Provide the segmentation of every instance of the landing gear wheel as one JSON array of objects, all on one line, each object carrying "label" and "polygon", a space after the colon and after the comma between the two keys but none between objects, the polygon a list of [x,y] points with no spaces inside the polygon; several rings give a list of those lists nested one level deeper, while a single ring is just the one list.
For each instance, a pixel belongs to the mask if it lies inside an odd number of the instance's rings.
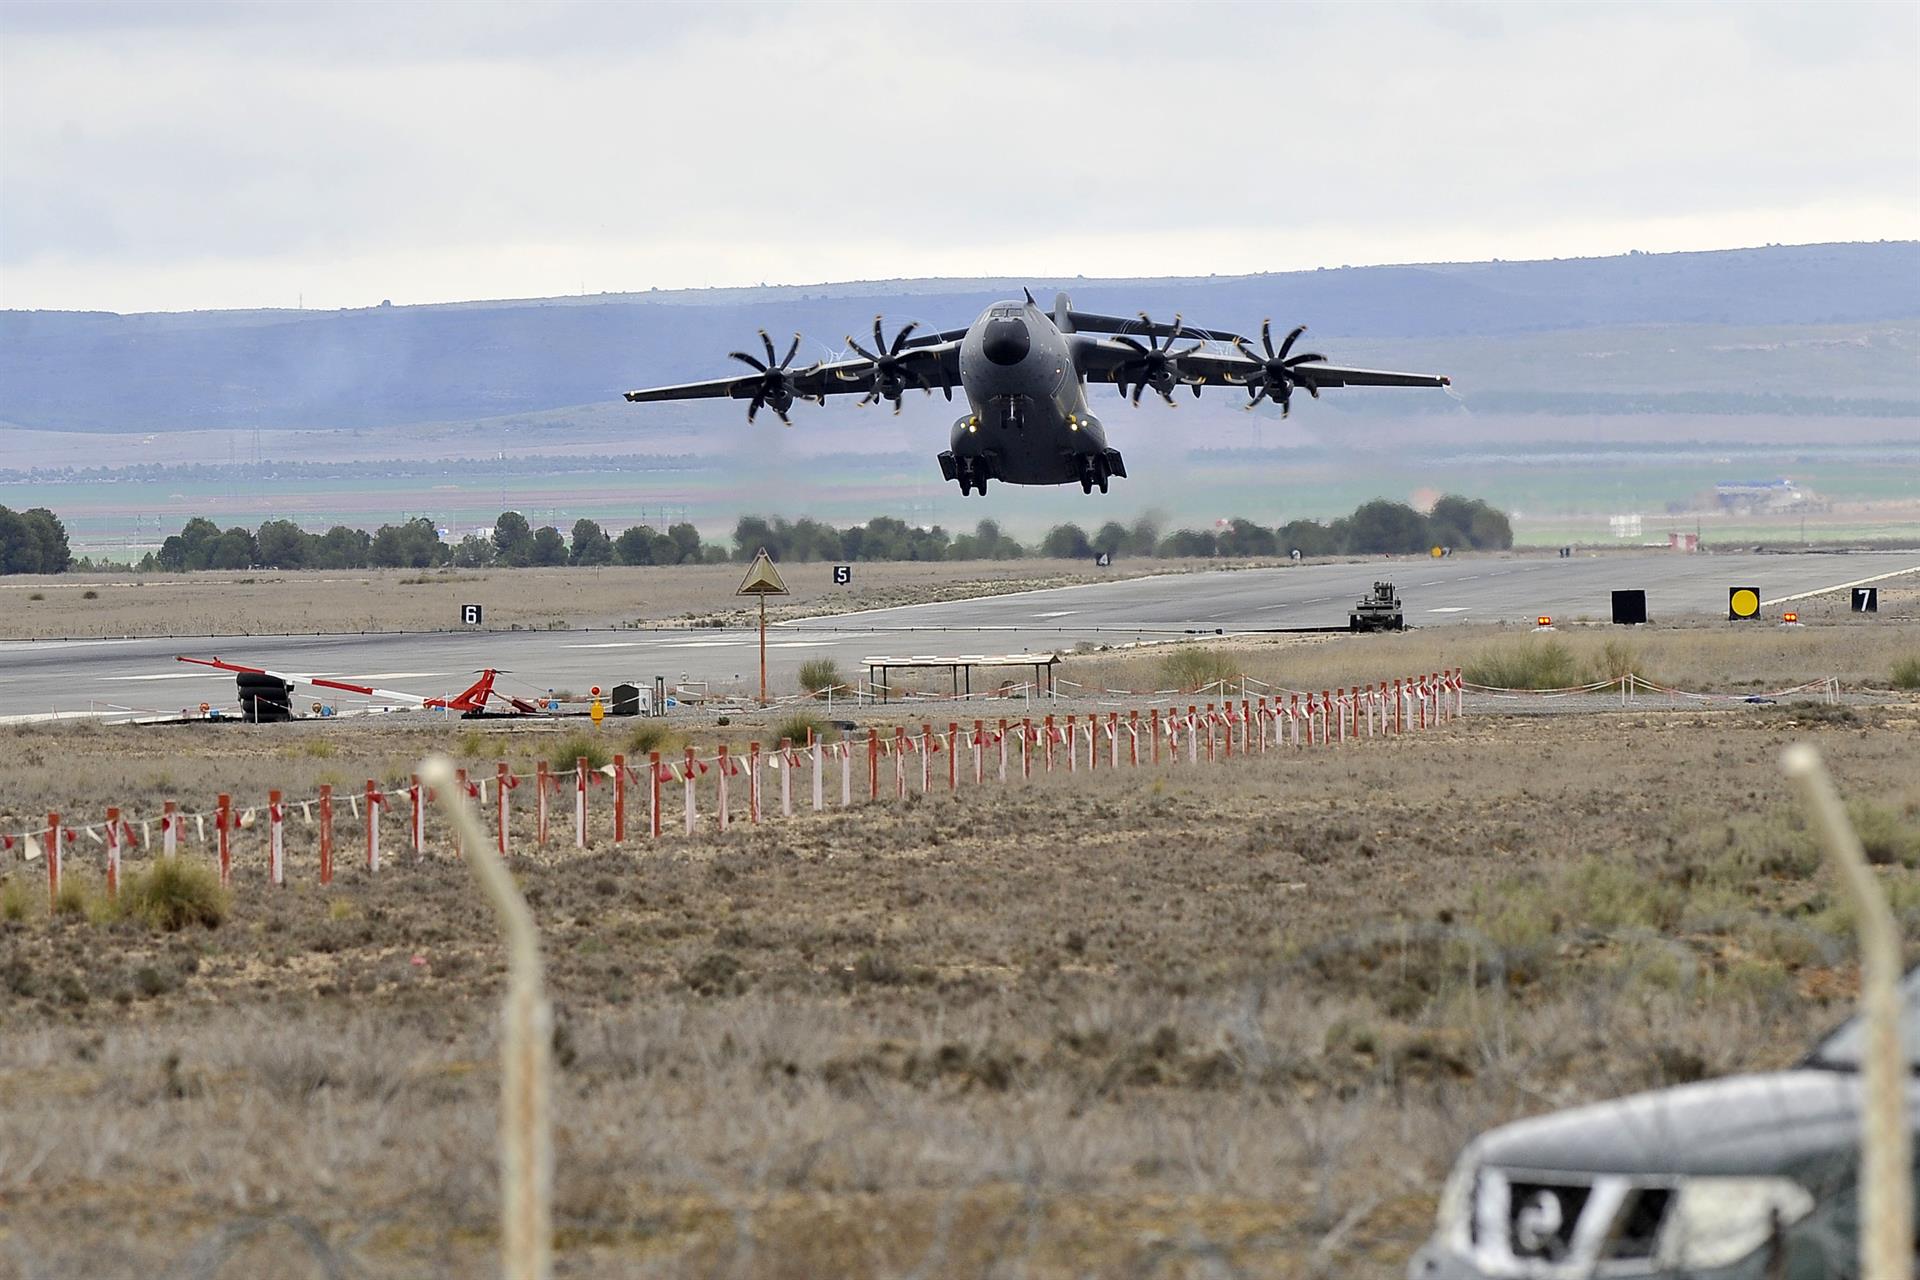
[{"label": "landing gear wheel", "polygon": [[971,483],[967,477],[962,475],[958,481],[963,497],[969,494],[971,487]]},{"label": "landing gear wheel", "polygon": [[1083,493],[1091,494],[1094,483],[1089,477],[1083,476],[1080,481],[1083,489]]},{"label": "landing gear wheel", "polygon": [[979,495],[984,497],[987,491],[987,478],[983,476],[976,482],[976,488]]},{"label": "landing gear wheel", "polygon": [[1099,489],[1103,494],[1108,492],[1108,476],[1103,472],[1099,477],[1097,482]]}]

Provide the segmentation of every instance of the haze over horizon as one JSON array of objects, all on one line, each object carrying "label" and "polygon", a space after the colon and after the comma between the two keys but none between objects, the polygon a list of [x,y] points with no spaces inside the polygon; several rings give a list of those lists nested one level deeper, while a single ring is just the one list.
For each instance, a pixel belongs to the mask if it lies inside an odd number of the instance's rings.
[{"label": "haze over horizon", "polygon": [[1920,114],[1913,111],[1920,8],[1874,3],[1743,6],[1190,5],[1177,10],[1043,6],[1013,10],[981,5],[283,5],[13,3],[0,10],[0,308],[136,311],[425,303],[672,289],[939,277],[1201,277],[1367,264],[1577,257],[1815,242],[1920,239]]}]

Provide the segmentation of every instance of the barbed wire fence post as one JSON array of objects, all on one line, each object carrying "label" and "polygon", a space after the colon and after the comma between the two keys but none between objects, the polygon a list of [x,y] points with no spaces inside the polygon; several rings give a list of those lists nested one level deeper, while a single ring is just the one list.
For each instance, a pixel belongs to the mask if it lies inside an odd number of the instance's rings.
[{"label": "barbed wire fence post", "polygon": [[466,860],[498,916],[509,953],[509,986],[503,1010],[501,1140],[502,1273],[510,1280],[549,1280],[552,1248],[551,1199],[553,1165],[550,1122],[550,1068],[551,1010],[545,994],[537,931],[528,907],[501,858],[492,851],[456,780],[454,763],[448,757],[434,755],[422,762],[420,773],[438,798],[455,829]]},{"label": "barbed wire fence post", "polygon": [[1856,915],[1861,954],[1861,1011],[1865,1026],[1862,1066],[1861,1158],[1860,1165],[1862,1216],[1859,1246],[1863,1280],[1911,1280],[1913,1258],[1912,1201],[1912,1138],[1908,1123],[1905,1093],[1909,1070],[1901,1042],[1899,982],[1901,974],[1901,950],[1895,920],[1816,748],[1799,742],[1784,750],[1780,766],[1800,791]]}]

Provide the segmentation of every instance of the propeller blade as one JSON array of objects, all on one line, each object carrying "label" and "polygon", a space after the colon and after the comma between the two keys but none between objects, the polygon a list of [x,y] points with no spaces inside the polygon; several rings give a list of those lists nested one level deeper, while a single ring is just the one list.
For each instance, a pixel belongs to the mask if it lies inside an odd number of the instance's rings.
[{"label": "propeller blade", "polygon": [[792,426],[792,422],[786,411],[776,408],[775,412],[780,419],[783,425],[790,428]]},{"label": "propeller blade", "polygon": [[1302,363],[1315,362],[1325,362],[1327,357],[1320,353],[1304,353],[1284,362],[1285,366],[1290,369]]},{"label": "propeller blade", "polygon": [[1146,387],[1146,383],[1143,381],[1134,383],[1131,399],[1132,406],[1137,408],[1140,403],[1141,397]]},{"label": "propeller blade", "polygon": [[794,358],[801,341],[801,336],[797,331],[786,355],[779,363],[779,368],[785,370]]},{"label": "propeller blade", "polygon": [[1134,351],[1143,355],[1147,353],[1147,348],[1143,346],[1136,340],[1130,337],[1122,335],[1115,338],[1117,343],[1125,346]]},{"label": "propeller blade", "polygon": [[888,353],[897,356],[908,338],[918,326],[918,321],[907,324],[898,332]]},{"label": "propeller blade", "polygon": [[877,364],[880,358],[870,353],[848,334],[845,339],[850,349],[862,358]]},{"label": "propeller blade", "polygon": [[1271,319],[1263,319],[1261,330],[1261,335],[1263,346],[1269,361],[1275,358],[1274,349],[1271,338]]},{"label": "propeller blade", "polygon": [[748,365],[758,371],[764,373],[768,371],[768,366],[753,356],[743,352],[735,351],[729,353],[730,358]]},{"label": "propeller blade", "polygon": [[1169,407],[1173,408],[1177,408],[1177,404],[1168,388],[1156,388],[1157,392]]},{"label": "propeller blade", "polygon": [[763,328],[758,331],[766,351],[767,366],[773,366],[777,364],[776,352],[768,332]]},{"label": "propeller blade", "polygon": [[754,423],[757,413],[764,405],[764,399],[757,394],[750,400],[747,418],[749,425]]},{"label": "propeller blade", "polygon": [[1288,352],[1298,338],[1305,332],[1307,327],[1304,323],[1289,332],[1283,341],[1275,358],[1284,360]]},{"label": "propeller blade", "polygon": [[1256,390],[1252,390],[1250,401],[1248,408],[1250,409],[1258,405],[1262,400],[1267,399],[1269,395],[1266,385],[1261,385]]},{"label": "propeller blade", "polygon": [[1235,348],[1243,357],[1256,364],[1264,363],[1259,356],[1248,344],[1245,339],[1236,336],[1232,341]]},{"label": "propeller blade", "polygon": [[917,370],[910,370],[908,374],[916,385],[920,387],[924,392],[930,396],[932,389],[932,385],[924,375]]},{"label": "propeller blade", "polygon": [[1183,358],[1194,354],[1202,350],[1205,345],[1204,341],[1197,342],[1192,346],[1180,352],[1174,354],[1176,358]]},{"label": "propeller blade", "polygon": [[881,315],[875,314],[872,332],[876,351],[884,353],[888,350],[883,332]]}]

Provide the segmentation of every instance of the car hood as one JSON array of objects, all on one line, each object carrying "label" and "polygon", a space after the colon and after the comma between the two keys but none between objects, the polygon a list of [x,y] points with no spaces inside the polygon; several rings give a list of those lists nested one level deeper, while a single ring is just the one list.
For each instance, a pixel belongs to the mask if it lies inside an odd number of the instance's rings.
[{"label": "car hood", "polygon": [[[1852,1072],[1805,1069],[1778,1073],[1730,1077],[1631,1096],[1511,1124],[1485,1133],[1474,1145],[1476,1163],[1510,1169],[1549,1172],[1727,1175],[1788,1173],[1823,1163],[1835,1154],[1857,1151],[1860,1139],[1860,1077]],[[1908,1082],[1909,1124],[1920,1111],[1920,1089]]]}]

